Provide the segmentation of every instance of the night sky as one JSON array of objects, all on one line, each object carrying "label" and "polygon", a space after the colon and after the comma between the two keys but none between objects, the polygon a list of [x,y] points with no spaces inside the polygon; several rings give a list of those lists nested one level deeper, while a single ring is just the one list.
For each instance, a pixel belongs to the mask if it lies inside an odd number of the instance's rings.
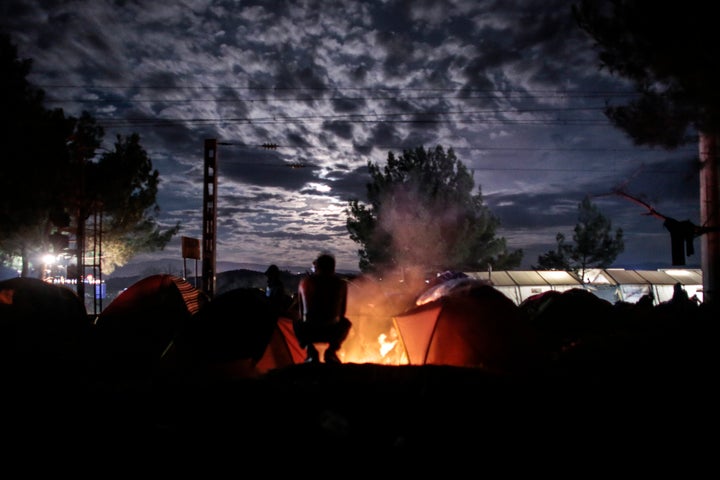
[{"label": "night sky", "polygon": [[[111,148],[117,134],[138,133],[162,179],[158,199],[161,225],[183,224],[181,232],[161,253],[137,256],[133,263],[180,257],[180,235],[202,238],[203,144],[207,137],[229,144],[219,148],[217,265],[306,267],[322,249],[335,253],[340,270],[357,270],[357,245],[350,240],[345,226],[348,199],[365,198],[368,161],[384,164],[388,153],[421,146],[451,148],[472,172],[488,207],[502,222],[497,234],[506,238],[509,249],[524,249],[523,269],[537,263],[537,256],[554,247],[558,231],[571,240],[579,202],[588,194],[614,226],[624,230],[626,248],[614,266],[628,268],[670,268],[670,237],[661,222],[641,206],[610,192],[619,187],[671,218],[699,223],[699,181],[696,168],[697,144],[673,151],[637,146],[602,114],[605,104],[622,105],[633,96],[631,85],[602,71],[591,41],[573,22],[569,1],[257,1],[48,1],[4,0],[0,8],[0,29],[9,34],[21,57],[34,59],[30,82],[46,91],[48,108],[62,107],[69,116],[88,110],[105,129],[105,148]],[[696,242],[696,254],[688,259],[688,266],[700,265],[700,244]],[[260,148],[263,143],[278,144],[276,151]]]}]

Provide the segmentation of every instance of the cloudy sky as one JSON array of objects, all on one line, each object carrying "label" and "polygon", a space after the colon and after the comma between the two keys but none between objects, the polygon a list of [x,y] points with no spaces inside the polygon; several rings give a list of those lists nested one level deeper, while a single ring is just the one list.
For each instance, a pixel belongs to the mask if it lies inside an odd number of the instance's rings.
[{"label": "cloudy sky", "polygon": [[[611,126],[603,114],[605,103],[622,104],[631,97],[631,87],[599,69],[592,43],[572,21],[569,1],[542,0],[274,1],[140,1],[124,0],[50,1],[4,0],[0,8],[0,29],[11,35],[21,57],[34,59],[30,81],[45,90],[49,107],[60,107],[72,116],[88,110],[105,128],[108,149],[117,134],[138,133],[161,177],[160,220],[164,225],[182,224],[181,234],[160,254],[138,256],[134,264],[154,258],[180,258],[180,236],[202,238],[203,140],[218,139],[218,271],[227,261],[245,265],[306,266],[321,249],[336,254],[339,270],[357,270],[357,245],[348,238],[345,209],[350,198],[364,199],[368,161],[384,164],[388,154],[419,146],[453,148],[460,160],[471,170],[487,204],[503,225],[498,232],[512,249],[524,249],[523,269],[537,262],[538,255],[554,247],[558,231],[571,238],[579,202],[587,194],[625,235],[626,249],[615,265],[627,268],[670,268],[670,238],[661,220],[647,215],[647,209],[610,192],[620,187],[668,217],[699,223],[697,146],[671,151],[634,146],[624,133]],[[698,241],[695,255],[688,258],[688,267],[700,265]],[[278,144],[277,150],[262,149],[264,143]]]}]

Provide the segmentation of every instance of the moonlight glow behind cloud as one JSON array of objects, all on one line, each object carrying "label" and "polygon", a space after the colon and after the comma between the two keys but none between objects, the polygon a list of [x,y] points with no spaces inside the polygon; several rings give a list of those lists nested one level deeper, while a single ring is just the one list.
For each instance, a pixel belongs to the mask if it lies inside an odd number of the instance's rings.
[{"label": "moonlight glow behind cloud", "polygon": [[[18,47],[20,57],[34,59],[30,80],[46,92],[49,107],[60,107],[75,117],[87,109],[105,128],[109,148],[117,134],[138,133],[161,177],[160,220],[165,225],[182,224],[181,236],[201,237],[203,139],[216,138],[225,144],[218,150],[218,261],[255,265],[305,266],[322,249],[335,253],[340,269],[357,270],[357,245],[349,239],[345,225],[345,208],[352,197],[364,200],[368,161],[384,163],[388,153],[421,146],[453,148],[461,161],[471,170],[488,206],[503,222],[498,234],[507,238],[509,248],[525,250],[523,268],[537,262],[537,255],[554,247],[556,232],[571,237],[580,200],[587,194],[625,235],[626,247],[617,266],[670,266],[670,239],[662,224],[633,203],[609,193],[618,186],[643,199],[667,216],[697,222],[699,214],[695,147],[670,152],[635,146],[602,115],[606,102],[621,104],[629,100],[630,87],[600,70],[591,42],[572,21],[569,2],[539,0],[508,2],[484,1],[205,1],[170,2],[96,1],[49,2],[5,0],[0,8],[0,26]],[[180,258],[180,237],[155,257]],[[262,143],[277,143],[278,150],[263,150]]]}]

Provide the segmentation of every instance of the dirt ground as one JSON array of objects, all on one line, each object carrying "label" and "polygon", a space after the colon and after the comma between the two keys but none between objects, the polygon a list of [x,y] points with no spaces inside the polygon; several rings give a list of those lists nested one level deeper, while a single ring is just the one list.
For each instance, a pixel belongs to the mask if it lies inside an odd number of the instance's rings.
[{"label": "dirt ground", "polygon": [[716,454],[707,438],[717,427],[717,395],[705,369],[649,372],[635,368],[583,375],[559,370],[521,379],[493,374],[478,369],[443,366],[389,366],[370,364],[300,364],[272,371],[258,378],[158,385],[125,390],[91,388],[48,392],[38,385],[26,389],[23,404],[10,415],[16,423],[13,446],[45,455],[84,455],[90,461],[179,467],[183,462],[242,465],[297,471],[297,462],[351,462],[359,469],[370,467],[365,462],[389,461],[394,467],[445,464],[452,466],[502,465],[507,472],[537,474],[539,468],[564,470],[577,463],[611,469],[610,464],[665,470],[670,462],[685,473],[712,464]]}]

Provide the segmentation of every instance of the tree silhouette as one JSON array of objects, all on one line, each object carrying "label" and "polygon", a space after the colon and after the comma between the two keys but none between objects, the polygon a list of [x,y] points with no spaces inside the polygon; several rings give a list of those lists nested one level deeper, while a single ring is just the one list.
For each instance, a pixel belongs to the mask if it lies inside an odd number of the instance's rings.
[{"label": "tree silhouette", "polygon": [[[88,113],[83,112],[79,118],[65,115],[63,109],[47,110],[42,105],[45,92],[32,86],[26,79],[32,62],[17,59],[17,50],[8,37],[3,35],[0,39],[0,83],[0,94],[8,108],[6,113],[13,121],[0,131],[0,138],[6,147],[0,157],[3,174],[0,178],[0,249],[4,258],[21,257],[23,266],[21,276],[29,276],[30,256],[51,251],[72,253],[84,262],[83,253],[87,238],[85,227],[89,217],[95,214],[102,215],[101,240],[105,250],[106,271],[123,264],[136,253],[162,249],[179,230],[179,224],[164,230],[159,227],[155,216],[159,210],[156,199],[160,175],[141,146],[139,135],[118,136],[114,150],[98,154],[105,132]],[[69,236],[74,237],[76,245],[72,252],[67,250]],[[76,274],[79,280],[83,273],[78,267]],[[78,281],[78,289],[81,294],[83,281]]]},{"label": "tree silhouette", "polygon": [[703,227],[696,225],[688,220],[684,220],[680,221],[660,213],[656,210],[651,205],[637,197],[631,195],[621,189],[614,189],[614,193],[642,206],[648,210],[647,214],[657,218],[663,220],[663,225],[669,232],[671,236],[671,245],[672,265],[677,266],[681,266],[686,264],[686,255],[690,256],[694,254],[694,238],[698,237],[703,234],[718,230],[718,227]]},{"label": "tree silhouette", "polygon": [[655,145],[671,149],[699,138],[700,174],[700,221],[702,229],[702,264],[705,302],[716,302],[718,294],[720,249],[720,174],[718,170],[718,158],[720,151],[720,95],[716,92],[720,80],[720,59],[714,47],[717,43],[715,12],[711,3],[694,0],[680,4],[673,2],[650,2],[639,0],[582,0],[572,8],[578,25],[596,41],[601,67],[632,81],[638,94],[637,99],[623,106],[607,105],[606,115],[619,128],[623,130],[639,145]]},{"label": "tree silhouette", "polygon": [[404,151],[400,157],[389,151],[386,166],[367,162],[372,181],[367,184],[368,206],[356,200],[349,201],[347,226],[351,239],[361,245],[359,266],[362,271],[380,271],[405,267],[433,269],[476,270],[491,266],[497,269],[510,269],[520,264],[523,250],[509,252],[504,238],[495,236],[499,221],[484,204],[479,186],[476,193],[472,193],[475,187],[471,172],[457,159],[453,150],[438,146],[434,149],[419,148]]},{"label": "tree silhouette", "polygon": [[578,222],[575,227],[573,238],[574,244],[566,244],[564,235],[559,232],[556,238],[557,242],[557,249],[548,252],[538,257],[538,266],[533,266],[533,269],[544,269],[551,268],[575,271],[581,279],[585,279],[585,271],[589,268],[608,268],[624,249],[623,230],[618,228],[612,233],[612,222],[602,214],[596,205],[587,196],[578,204]]},{"label": "tree silhouette", "polygon": [[17,58],[17,49],[8,35],[1,35],[0,43],[0,95],[6,120],[0,132],[0,141],[3,145],[0,162],[0,248],[6,260],[16,256],[22,260],[21,275],[28,276],[30,260],[49,248],[49,235],[52,229],[50,214],[59,202],[59,191],[62,187],[63,179],[61,173],[69,165],[65,140],[72,126],[59,110],[48,111],[43,107],[44,91],[33,86],[26,80],[32,65],[32,60]]}]

